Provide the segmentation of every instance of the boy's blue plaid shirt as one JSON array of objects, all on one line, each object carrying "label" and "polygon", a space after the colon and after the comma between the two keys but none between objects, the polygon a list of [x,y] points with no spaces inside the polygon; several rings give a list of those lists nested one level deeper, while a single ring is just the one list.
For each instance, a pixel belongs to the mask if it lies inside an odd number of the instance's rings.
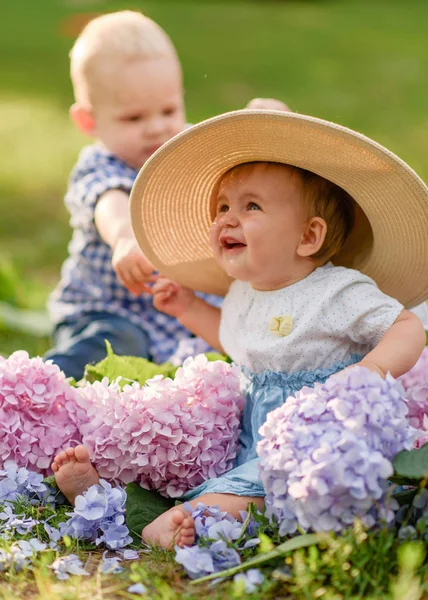
[{"label": "boy's blue plaid shirt", "polygon": [[[138,172],[116,157],[100,147],[93,145],[83,149],[71,175],[65,203],[71,215],[70,223],[73,229],[73,235],[69,247],[69,257],[62,267],[60,283],[49,298],[48,306],[53,323],[76,322],[84,314],[90,312],[107,312],[125,317],[145,330],[150,337],[150,352],[155,362],[165,362],[175,350],[180,340],[192,335],[174,318],[159,312],[153,307],[151,295],[143,294],[138,297],[134,296],[119,282],[111,264],[112,250],[101,238],[94,224],[94,212],[97,201],[104,192],[111,189],[120,189],[129,194]],[[205,300],[219,307],[222,299],[215,296],[204,295]]]}]

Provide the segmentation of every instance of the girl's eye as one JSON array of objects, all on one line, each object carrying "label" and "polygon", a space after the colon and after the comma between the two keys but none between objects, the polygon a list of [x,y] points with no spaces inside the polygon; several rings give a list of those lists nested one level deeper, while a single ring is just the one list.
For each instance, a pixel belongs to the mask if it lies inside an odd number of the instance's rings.
[{"label": "girl's eye", "polygon": [[171,116],[175,114],[176,110],[175,108],[168,108],[163,110],[163,115],[169,117],[167,116]]},{"label": "girl's eye", "polygon": [[223,213],[225,213],[229,211],[229,206],[225,204],[221,204],[223,205],[219,205],[217,211],[218,214]]},{"label": "girl's eye", "polygon": [[136,122],[140,121],[143,117],[140,115],[132,115],[128,117],[127,116],[126,121],[131,122]]},{"label": "girl's eye", "polygon": [[259,205],[255,204],[257,203],[252,202],[248,204],[247,210],[253,211],[257,210],[261,210],[259,206]]}]

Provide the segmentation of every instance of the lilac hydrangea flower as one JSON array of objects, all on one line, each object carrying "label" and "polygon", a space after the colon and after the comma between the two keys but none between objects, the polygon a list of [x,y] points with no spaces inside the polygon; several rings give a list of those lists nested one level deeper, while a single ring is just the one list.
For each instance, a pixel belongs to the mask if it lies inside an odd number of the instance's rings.
[{"label": "lilac hydrangea flower", "polygon": [[[242,561],[236,549],[229,546],[228,542],[236,541],[242,535],[243,525],[232,516],[218,507],[211,507],[199,502],[194,509],[189,503],[185,503],[183,507],[192,517],[195,523],[196,537],[194,546],[182,548],[176,547],[175,560],[184,567],[188,575],[193,579],[239,565]],[[196,545],[202,542],[203,546]]]},{"label": "lilac hydrangea flower", "polygon": [[121,556],[123,560],[127,561],[130,560],[135,560],[139,559],[139,551],[131,549],[125,549],[123,550],[119,550],[118,549],[117,554]]},{"label": "lilac hydrangea flower", "polygon": [[39,541],[36,537],[28,540],[21,540],[16,543],[22,552],[25,557],[30,557],[37,553],[46,549],[47,548],[47,544]]},{"label": "lilac hydrangea flower", "polygon": [[125,513],[126,491],[118,487],[114,488],[107,481],[102,480],[86,490],[82,496],[77,496],[75,502],[75,508],[72,513],[66,513],[71,517],[67,522],[58,524],[61,536],[68,535],[73,538],[91,540],[98,545],[104,543],[107,548],[114,550],[121,548],[131,543],[132,539],[129,535],[129,531],[125,524]]},{"label": "lilac hydrangea flower", "polygon": [[89,576],[90,574],[84,569],[82,561],[74,553],[64,557],[57,558],[49,567],[54,571],[56,575],[59,580],[64,580],[69,579],[70,575]]},{"label": "lilac hydrangea flower", "polygon": [[3,572],[12,567],[15,572],[21,571],[24,567],[28,566],[29,563],[26,557],[20,548],[17,544],[13,544],[8,553],[6,550],[0,549],[0,573]]},{"label": "lilac hydrangea flower", "polygon": [[203,339],[196,337],[194,338],[185,338],[180,340],[178,344],[177,348],[173,355],[169,358],[168,362],[169,362],[175,366],[180,366],[184,363],[186,359],[190,357],[194,357],[200,354],[204,354],[213,350]]},{"label": "lilac hydrangea flower", "polygon": [[49,361],[45,362],[39,357],[30,359],[26,351],[16,351],[7,359],[0,356],[0,466],[10,459],[15,461],[19,467],[29,467],[45,475],[50,473],[50,465],[54,456],[71,442],[80,440],[77,425],[79,416],[76,402],[77,392],[69,384],[60,369]]},{"label": "lilac hydrangea flower", "polygon": [[44,503],[52,502],[53,497],[51,488],[43,482],[43,475],[34,471],[30,471],[23,467],[19,467],[15,461],[11,460],[6,460],[0,473],[0,503],[11,502],[15,501],[20,496],[24,496],[29,499],[34,504],[43,499]]},{"label": "lilac hydrangea flower", "polygon": [[78,406],[86,416],[79,424],[84,444],[90,449],[91,457],[101,477],[120,483],[136,481],[144,488],[155,490],[170,497],[177,497],[207,479],[218,476],[230,469],[236,456],[240,414],[244,403],[240,388],[240,370],[222,361],[209,362],[203,354],[193,358],[188,358],[177,371],[174,380],[158,375],[141,386],[137,383],[120,388],[117,382],[109,383],[106,379],[79,388]]},{"label": "lilac hydrangea flower", "polygon": [[357,516],[370,528],[379,516],[390,522],[394,516],[393,509],[399,508],[396,502],[388,499],[389,478],[393,472],[391,460],[399,451],[412,448],[416,431],[407,421],[407,409],[401,385],[389,375],[384,379],[363,367],[355,367],[329,378],[325,384],[316,384],[313,389],[304,388],[281,407],[269,413],[266,423],[259,429],[263,438],[258,445],[261,478],[266,491],[266,515],[280,522],[280,535],[295,533],[298,526],[316,531],[338,531],[351,525]]},{"label": "lilac hydrangea flower", "polygon": [[189,502],[185,502],[183,507],[190,515],[195,523],[196,541],[201,537],[207,540],[230,539],[235,540],[239,538],[242,532],[242,524],[225,511],[221,511],[218,506],[208,506],[202,503],[198,503],[194,509]]},{"label": "lilac hydrangea flower", "polygon": [[244,573],[239,573],[234,576],[234,581],[243,581],[244,583],[245,592],[248,594],[252,593],[256,591],[257,587],[263,583],[264,577],[262,573],[257,569],[250,569]]},{"label": "lilac hydrangea flower", "polygon": [[75,500],[74,513],[84,518],[89,521],[96,521],[100,519],[105,515],[108,503],[107,493],[101,486],[93,485],[82,495],[77,496]]},{"label": "lilac hydrangea flower", "polygon": [[120,564],[121,558],[118,556],[107,557],[107,552],[109,551],[104,551],[102,556],[101,567],[101,571],[103,574],[107,574],[111,573],[116,574],[123,572],[123,568]]},{"label": "lilac hydrangea flower", "polygon": [[1,513],[0,511],[0,520],[4,522],[0,524],[0,531],[15,531],[20,534],[25,534],[29,532],[40,522],[30,517],[25,517],[23,514],[19,515],[15,515],[13,508],[10,504],[5,504]]},{"label": "lilac hydrangea flower", "polygon": [[147,588],[141,583],[137,583],[128,587],[127,592],[133,594],[142,595],[147,593]]}]

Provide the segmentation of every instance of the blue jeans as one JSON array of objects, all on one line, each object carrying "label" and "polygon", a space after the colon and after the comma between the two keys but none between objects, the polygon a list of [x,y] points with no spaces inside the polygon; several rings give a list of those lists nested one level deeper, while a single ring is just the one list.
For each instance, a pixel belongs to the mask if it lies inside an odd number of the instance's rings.
[{"label": "blue jeans", "polygon": [[105,340],[109,341],[115,354],[137,356],[149,359],[149,341],[148,334],[142,329],[132,323],[128,319],[106,312],[89,312],[77,322],[59,324],[55,329],[52,335],[54,347],[46,353],[44,359],[49,359],[59,366],[67,377],[74,377],[77,381],[83,377],[85,366],[90,363],[96,363],[106,357],[106,347]]}]

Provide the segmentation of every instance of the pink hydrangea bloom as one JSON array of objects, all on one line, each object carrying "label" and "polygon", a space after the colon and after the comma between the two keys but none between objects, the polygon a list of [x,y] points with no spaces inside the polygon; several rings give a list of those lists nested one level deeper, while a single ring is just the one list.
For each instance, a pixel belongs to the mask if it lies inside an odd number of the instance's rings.
[{"label": "pink hydrangea bloom", "polygon": [[27,467],[44,474],[51,474],[50,465],[55,454],[71,443],[79,442],[80,438],[77,427],[77,394],[75,389],[70,386],[60,368],[49,361],[45,362],[39,357],[30,359],[26,351],[16,351],[7,359],[0,357],[0,464],[2,468],[6,460],[14,460],[19,467]]},{"label": "pink hydrangea bloom", "polygon": [[408,407],[408,417],[409,423],[419,431],[414,446],[418,448],[428,442],[428,379],[425,384],[413,386],[407,390],[405,400]]},{"label": "pink hydrangea bloom", "polygon": [[399,378],[406,391],[406,400],[408,407],[408,418],[411,425],[421,432],[415,443],[415,447],[420,447],[428,442],[428,347],[426,347],[415,366],[408,372]]},{"label": "pink hydrangea bloom", "polygon": [[138,481],[142,487],[155,490],[172,497],[177,497],[208,478],[216,477],[230,469],[236,454],[240,415],[244,401],[240,391],[240,370],[222,361],[209,362],[205,356],[200,355],[195,358],[188,358],[177,372],[174,380],[157,376],[150,380],[142,387],[136,383],[126,386],[121,390],[117,383],[110,383],[106,380],[88,385],[80,389],[79,405],[86,411],[86,418],[80,427],[83,443],[89,447],[92,459],[101,477],[123,483]]},{"label": "pink hydrangea bloom", "polygon": [[428,346],[424,348],[424,349],[418,361],[411,370],[400,377],[398,377],[406,391],[407,390],[424,384],[428,384]]}]

